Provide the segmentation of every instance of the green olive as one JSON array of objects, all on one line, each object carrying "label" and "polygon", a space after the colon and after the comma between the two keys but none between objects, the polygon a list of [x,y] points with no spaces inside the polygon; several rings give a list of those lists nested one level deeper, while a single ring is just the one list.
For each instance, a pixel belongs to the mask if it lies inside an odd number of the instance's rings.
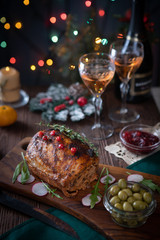
[{"label": "green olive", "polygon": [[133,197],[137,200],[142,200],[142,195],[141,194],[136,192],[136,193],[133,194]]},{"label": "green olive", "polygon": [[110,203],[114,206],[115,204],[120,202],[120,200],[118,196],[114,196],[110,199]]},{"label": "green olive", "polygon": [[127,188],[123,189],[123,191],[125,191],[128,197],[132,196],[132,193],[131,189]]},{"label": "green olive", "polygon": [[113,196],[117,195],[120,190],[120,187],[117,185],[113,185],[115,186],[112,186],[110,190],[110,194]]},{"label": "green olive", "polygon": [[145,189],[141,188],[140,189],[140,193],[143,195],[146,191]]},{"label": "green olive", "polygon": [[122,190],[118,192],[118,196],[122,201],[126,200],[128,196],[127,195],[125,191]]},{"label": "green olive", "polygon": [[119,209],[119,210],[123,210],[123,207],[121,203],[117,203],[113,206],[115,207]]},{"label": "green olive", "polygon": [[147,206],[147,205],[144,201],[138,200],[134,202],[133,205],[134,209],[137,210],[144,210]]},{"label": "green olive", "polygon": [[128,197],[127,201],[131,204],[134,204],[132,203],[136,200],[133,196],[129,196],[131,197]]},{"label": "green olive", "polygon": [[143,198],[146,203],[150,204],[152,200],[152,196],[151,193],[147,192],[146,192],[144,193],[143,194]]},{"label": "green olive", "polygon": [[119,179],[118,184],[118,186],[122,189],[126,188],[127,187],[127,183],[125,179]]},{"label": "green olive", "polygon": [[140,190],[140,185],[137,183],[136,183],[132,185],[132,191],[135,192],[139,192]]},{"label": "green olive", "polygon": [[133,209],[132,205],[128,202],[127,201],[123,203],[123,210],[126,211],[133,211]]},{"label": "green olive", "polygon": [[128,220],[127,222],[128,226],[132,227],[137,225],[137,221],[135,220]]}]

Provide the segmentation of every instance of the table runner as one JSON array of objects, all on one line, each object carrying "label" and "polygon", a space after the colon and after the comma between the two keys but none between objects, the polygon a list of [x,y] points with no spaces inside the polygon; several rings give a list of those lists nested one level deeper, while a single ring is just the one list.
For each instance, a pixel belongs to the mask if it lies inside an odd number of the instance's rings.
[{"label": "table runner", "polygon": [[[72,237],[43,223],[39,221],[34,219],[30,219],[12,229],[0,236],[0,240],[30,240],[52,240],[50,239],[59,240],[74,240],[76,239]],[[86,224],[82,222],[76,218],[62,211],[55,208],[51,208],[47,211],[52,214],[53,214],[63,220],[67,223],[76,231],[80,238],[80,240],[94,240],[92,239],[99,240],[103,240],[107,239],[105,238],[100,234],[96,231],[91,228]]]}]

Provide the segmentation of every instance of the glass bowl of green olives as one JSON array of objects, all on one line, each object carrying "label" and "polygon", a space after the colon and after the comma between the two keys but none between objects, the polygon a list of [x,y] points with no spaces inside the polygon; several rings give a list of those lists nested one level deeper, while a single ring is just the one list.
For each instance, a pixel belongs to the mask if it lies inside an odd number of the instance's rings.
[{"label": "glass bowl of green olives", "polygon": [[156,201],[154,198],[153,193],[151,189],[139,183],[133,182],[129,182],[124,179],[120,179],[115,183],[110,186],[107,191],[104,195],[103,201],[105,208],[109,211],[114,222],[121,226],[129,228],[133,228],[138,227],[142,225],[146,222],[148,217],[155,211],[156,207]]}]

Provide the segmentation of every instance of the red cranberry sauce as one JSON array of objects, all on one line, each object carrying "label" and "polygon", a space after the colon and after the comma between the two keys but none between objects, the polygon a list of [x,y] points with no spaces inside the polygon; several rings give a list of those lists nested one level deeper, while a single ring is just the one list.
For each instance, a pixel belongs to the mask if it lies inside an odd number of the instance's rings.
[{"label": "red cranberry sauce", "polygon": [[150,133],[145,132],[138,130],[133,130],[129,131],[125,131],[122,135],[123,139],[128,143],[133,145],[141,147],[150,146],[156,144],[158,141],[159,143],[159,138],[156,136]]}]

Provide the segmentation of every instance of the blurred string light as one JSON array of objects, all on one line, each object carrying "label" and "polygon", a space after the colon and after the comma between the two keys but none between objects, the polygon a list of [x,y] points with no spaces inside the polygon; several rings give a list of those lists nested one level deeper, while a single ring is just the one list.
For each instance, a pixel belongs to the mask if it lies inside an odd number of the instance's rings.
[{"label": "blurred string light", "polygon": [[106,38],[102,38],[104,39],[101,39],[101,44],[103,45],[107,45],[108,44],[108,40]]},{"label": "blurred string light", "polygon": [[51,38],[51,39],[53,43],[57,43],[58,41],[58,36],[57,35],[53,35]]},{"label": "blurred string light", "polygon": [[4,24],[6,22],[6,18],[5,17],[1,17],[0,22]]},{"label": "blurred string light", "polygon": [[[106,38],[100,39],[102,38],[98,37],[94,39],[97,46],[98,48],[100,44],[105,45],[109,44],[108,43],[108,41]],[[9,30],[11,26],[10,27],[10,23],[6,22],[6,18],[5,17],[1,17],[0,20],[0,22],[4,24],[4,28],[7,30]],[[67,14],[64,12],[63,11],[60,15],[60,19],[64,21],[67,19]],[[103,9],[99,9],[98,13],[100,17],[103,17],[105,15],[105,11]],[[52,42],[57,43],[59,39],[58,40],[58,36],[55,35],[51,37]],[[52,66],[53,65],[53,61],[52,59],[48,59],[47,58],[46,63],[48,66]],[[41,67],[42,67],[46,64],[45,63],[41,58],[38,62],[38,66]],[[88,0],[84,2],[86,7],[91,7],[92,3],[93,2]],[[57,22],[57,18],[53,16],[49,19],[52,24],[53,24]],[[22,28],[22,24],[21,22],[17,22],[15,25],[15,26],[17,29],[21,29]],[[16,59],[13,57],[11,57],[9,61],[11,64],[15,64],[16,63]],[[7,47],[7,43],[4,41],[3,40],[0,44],[1,47],[3,48]],[[36,66],[34,64],[30,66],[30,68],[33,72],[34,71],[36,70]],[[24,0],[23,3],[26,6],[30,4],[30,1],[28,0]],[[93,21],[92,17],[88,19],[87,24],[91,24]],[[69,67],[70,70],[74,70],[76,66],[71,64]],[[73,35],[77,36],[78,34],[78,30],[75,29],[73,32]],[[118,34],[117,38],[123,38],[123,34]],[[109,1],[113,2],[116,0],[111,0]],[[50,70],[48,70],[48,74],[50,74]]]},{"label": "blurred string light", "polygon": [[23,3],[23,4],[27,6],[28,5],[30,4],[29,0],[24,0]]},{"label": "blurred string light", "polygon": [[64,22],[67,18],[67,14],[65,13],[61,13],[60,16],[60,17]]},{"label": "blurred string light", "polygon": [[39,66],[42,67],[44,66],[44,61],[43,60],[39,60],[38,63]]},{"label": "blurred string light", "polygon": [[101,38],[100,37],[96,37],[95,40],[95,41],[96,44],[100,44],[101,42]]},{"label": "blurred string light", "polygon": [[2,48],[6,48],[7,46],[7,45],[6,41],[2,41],[0,45]]},{"label": "blurred string light", "polygon": [[17,22],[16,21],[15,26],[17,29],[21,29],[22,27],[22,23],[21,22]]},{"label": "blurred string light", "polygon": [[10,29],[10,24],[9,23],[5,23],[4,26],[5,29],[8,30]]},{"label": "blurred string light", "polygon": [[47,59],[46,62],[47,65],[49,66],[53,65],[53,60],[51,59]]},{"label": "blurred string light", "polygon": [[92,2],[87,0],[86,2],[85,0],[85,5],[86,7],[90,7],[92,3]]},{"label": "blurred string light", "polygon": [[34,71],[36,70],[36,66],[35,65],[31,65],[30,68],[33,72]]},{"label": "blurred string light", "polygon": [[50,21],[52,24],[56,23],[57,20],[56,17],[52,17],[51,16]]},{"label": "blurred string light", "polygon": [[122,37],[123,39],[123,34],[119,33],[117,36],[117,38],[121,39]]},{"label": "blurred string light", "polygon": [[9,61],[11,64],[15,64],[16,62],[16,58],[15,57],[11,57]]},{"label": "blurred string light", "polygon": [[75,69],[75,65],[72,64],[69,66],[69,70],[74,70]]},{"label": "blurred string light", "polygon": [[76,37],[78,34],[78,30],[74,30],[73,33]]},{"label": "blurred string light", "polygon": [[105,11],[102,9],[101,8],[98,12],[99,16],[102,17],[105,15]]}]

